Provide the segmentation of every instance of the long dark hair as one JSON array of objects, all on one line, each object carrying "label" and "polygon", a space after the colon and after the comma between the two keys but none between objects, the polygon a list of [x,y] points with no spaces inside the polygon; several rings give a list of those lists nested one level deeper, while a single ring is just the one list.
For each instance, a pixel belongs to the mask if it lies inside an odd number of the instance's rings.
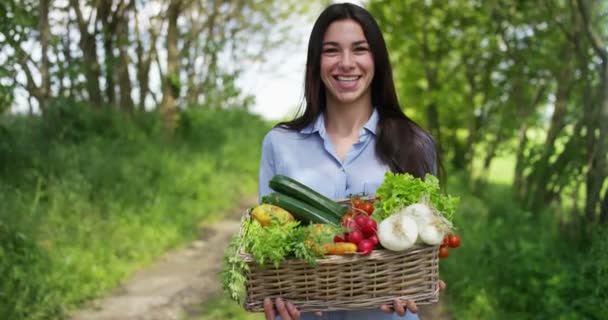
[{"label": "long dark hair", "polygon": [[356,5],[347,3],[329,5],[317,19],[314,25],[309,39],[305,77],[305,99],[306,105],[303,114],[291,121],[281,123],[277,125],[297,130],[302,129],[314,122],[318,115],[326,109],[326,95],[325,88],[320,78],[320,63],[323,37],[330,24],[336,21],[350,19],[356,21],[361,27],[367,40],[374,59],[375,73],[371,86],[372,105],[377,108],[379,119],[377,130],[376,154],[381,161],[388,165],[392,172],[407,172],[418,177],[422,177],[427,173],[433,173],[440,164],[432,137],[402,112],[396,94],[388,52],[381,30],[372,15],[364,9]]}]

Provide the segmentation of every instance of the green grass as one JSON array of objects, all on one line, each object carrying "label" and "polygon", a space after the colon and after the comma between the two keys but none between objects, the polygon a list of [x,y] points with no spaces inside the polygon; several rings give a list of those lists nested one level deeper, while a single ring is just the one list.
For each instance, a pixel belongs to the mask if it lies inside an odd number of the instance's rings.
[{"label": "green grass", "polygon": [[75,105],[55,110],[62,115],[51,114],[45,119],[8,117],[0,119],[8,135],[0,139],[0,286],[0,319],[39,319],[60,318],[70,309],[113,288],[130,273],[147,265],[165,251],[195,238],[201,223],[217,220],[237,204],[243,195],[255,193],[261,140],[268,127],[261,119],[241,111],[215,111],[199,109],[180,114],[180,125],[171,141],[166,141],[158,119],[153,114],[141,114],[129,119],[120,114],[107,113],[95,114]]},{"label": "green grass", "polygon": [[200,308],[200,316],[189,319],[196,320],[221,320],[225,319],[238,320],[261,320],[265,319],[264,313],[251,313],[244,310],[243,308],[233,301],[222,296],[216,296],[205,302]]}]

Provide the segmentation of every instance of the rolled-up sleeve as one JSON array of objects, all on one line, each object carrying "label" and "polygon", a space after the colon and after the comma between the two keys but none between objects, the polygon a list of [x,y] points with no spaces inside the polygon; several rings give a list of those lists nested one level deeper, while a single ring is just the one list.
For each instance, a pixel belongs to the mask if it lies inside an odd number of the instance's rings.
[{"label": "rolled-up sleeve", "polygon": [[270,179],[274,176],[276,171],[274,157],[271,134],[271,132],[264,137],[262,145],[260,166],[258,184],[258,200],[261,202],[262,197],[270,193],[271,190],[268,184]]}]

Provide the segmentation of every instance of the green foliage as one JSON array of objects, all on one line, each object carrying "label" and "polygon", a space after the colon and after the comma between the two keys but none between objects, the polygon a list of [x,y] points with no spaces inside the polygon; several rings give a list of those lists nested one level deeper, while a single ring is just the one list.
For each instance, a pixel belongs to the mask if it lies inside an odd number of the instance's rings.
[{"label": "green foliage", "polygon": [[224,262],[221,274],[222,278],[222,283],[224,290],[231,299],[241,303],[243,302],[245,290],[245,274],[250,270],[240,253],[245,252],[249,254],[255,263],[270,267],[277,267],[288,258],[293,258],[305,260],[313,267],[317,264],[316,259],[323,255],[320,251],[316,250],[322,243],[326,243],[329,235],[333,238],[334,230],[316,229],[316,225],[300,226],[299,220],[282,224],[277,219],[273,219],[270,225],[263,227],[253,219],[248,219],[243,222],[243,232],[234,236],[229,247],[224,256]]},{"label": "green foliage", "polygon": [[593,238],[590,242],[581,242],[578,238],[564,231],[565,226],[557,225],[553,210],[549,210],[538,215],[522,209],[514,200],[514,195],[508,186],[489,184],[480,195],[471,195],[460,179],[453,179],[450,188],[461,193],[462,201],[458,211],[458,231],[463,240],[461,247],[452,251],[449,257],[441,261],[441,274],[447,283],[448,307],[452,317],[466,319],[601,319],[608,311],[608,246],[605,241],[608,230],[600,228],[592,230]]},{"label": "green foliage", "polygon": [[[0,319],[38,319],[61,318],[67,310],[116,286],[125,276],[147,264],[164,251],[197,236],[199,222],[220,219],[225,211],[238,203],[242,194],[250,194],[255,190],[261,140],[269,126],[259,118],[242,111],[208,111],[202,108],[182,112],[175,139],[168,142],[163,135],[161,118],[154,113],[137,113],[129,116],[113,111],[95,112],[83,105],[62,101],[56,104],[42,117],[0,116],[0,213]],[[208,126],[210,135],[205,135]]]},{"label": "green foliage", "polygon": [[201,312],[199,317],[194,318],[198,320],[215,320],[220,319],[243,320],[263,320],[265,318],[263,313],[250,313],[246,311],[240,306],[227,298],[223,297],[216,297],[207,301],[199,308]]}]

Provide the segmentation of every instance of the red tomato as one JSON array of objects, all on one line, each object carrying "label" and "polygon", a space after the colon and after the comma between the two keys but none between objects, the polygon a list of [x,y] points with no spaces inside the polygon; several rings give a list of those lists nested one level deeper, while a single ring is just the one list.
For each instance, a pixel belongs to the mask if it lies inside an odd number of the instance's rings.
[{"label": "red tomato", "polygon": [[334,243],[345,242],[345,239],[344,238],[337,235],[335,235],[333,241]]},{"label": "red tomato", "polygon": [[452,248],[456,248],[460,246],[461,240],[460,236],[456,234],[452,234],[448,236],[448,246]]},{"label": "red tomato", "polygon": [[440,246],[439,252],[438,254],[439,258],[445,258],[449,256],[449,250],[447,246],[442,246],[444,245]]},{"label": "red tomato", "polygon": [[373,204],[369,202],[366,202],[362,204],[360,208],[361,210],[365,211],[365,212],[368,216],[373,214],[374,208]]},{"label": "red tomato", "polygon": [[448,245],[448,237],[450,236],[446,235],[444,237],[441,245],[444,245],[442,246]]},{"label": "red tomato", "polygon": [[377,224],[375,220],[370,218],[367,218],[363,223],[361,226],[361,230],[365,237],[369,238],[370,237],[375,235],[377,230]]},{"label": "red tomato", "polygon": [[365,240],[361,240],[358,244],[358,252],[364,253],[362,254],[364,255],[370,255],[373,250],[374,246],[373,242],[367,239],[363,239]]},{"label": "red tomato", "polygon": [[355,231],[350,232],[347,240],[352,243],[357,244],[364,239],[362,232],[358,230],[353,230]]}]

